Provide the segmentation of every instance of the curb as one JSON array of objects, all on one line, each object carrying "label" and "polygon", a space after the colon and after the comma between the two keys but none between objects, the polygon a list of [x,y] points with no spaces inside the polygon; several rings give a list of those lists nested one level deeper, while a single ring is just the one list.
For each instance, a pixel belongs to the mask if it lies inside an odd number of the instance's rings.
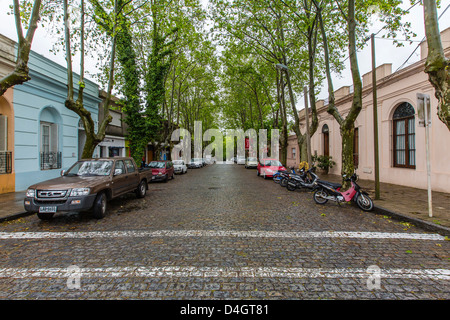
[{"label": "curb", "polygon": [[1,217],[0,219],[0,223],[8,221],[13,221],[11,220],[20,219],[18,218],[29,216],[34,214],[35,213],[25,212],[20,212],[22,213],[18,213],[10,215],[5,217]]},{"label": "curb", "polygon": [[450,228],[442,226],[426,221],[412,217],[396,212],[378,206],[374,206],[374,214],[380,214],[387,215],[394,219],[406,222],[410,222],[416,226],[426,230],[438,233],[444,236],[450,236]]}]

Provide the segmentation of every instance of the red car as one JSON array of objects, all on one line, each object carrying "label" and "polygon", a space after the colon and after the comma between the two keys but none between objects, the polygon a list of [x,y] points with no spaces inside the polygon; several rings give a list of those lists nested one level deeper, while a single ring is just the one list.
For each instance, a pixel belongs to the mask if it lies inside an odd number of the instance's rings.
[{"label": "red car", "polygon": [[149,169],[150,167],[152,171],[152,181],[162,181],[167,182],[169,178],[173,179],[174,177],[174,169],[172,161],[165,161],[161,160],[159,161],[151,161],[148,165]]},{"label": "red car", "polygon": [[274,174],[279,171],[285,171],[286,169],[281,163],[279,160],[275,159],[265,158],[267,159],[261,159],[258,163],[257,170],[257,174],[258,176],[262,175],[264,178],[269,177],[273,177]]}]

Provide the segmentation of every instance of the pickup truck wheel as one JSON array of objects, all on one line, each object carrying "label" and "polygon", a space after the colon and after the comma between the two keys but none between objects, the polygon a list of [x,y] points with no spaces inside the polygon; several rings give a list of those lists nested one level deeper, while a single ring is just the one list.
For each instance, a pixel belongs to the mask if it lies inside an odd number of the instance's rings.
[{"label": "pickup truck wheel", "polygon": [[144,198],[146,194],[147,188],[147,183],[143,180],[142,180],[139,185],[137,191],[136,189],[136,194],[138,198]]},{"label": "pickup truck wheel", "polygon": [[96,198],[94,202],[93,209],[93,217],[97,219],[101,219],[105,217],[106,213],[107,205],[107,198],[105,194],[106,193],[100,193]]}]

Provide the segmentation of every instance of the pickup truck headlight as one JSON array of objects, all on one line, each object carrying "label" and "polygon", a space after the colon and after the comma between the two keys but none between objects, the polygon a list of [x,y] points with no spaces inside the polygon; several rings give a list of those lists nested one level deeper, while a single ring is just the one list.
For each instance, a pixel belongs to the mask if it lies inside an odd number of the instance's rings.
[{"label": "pickup truck headlight", "polygon": [[33,198],[35,197],[35,190],[33,189],[28,189],[26,192],[26,197]]},{"label": "pickup truck headlight", "polygon": [[89,194],[90,190],[90,188],[73,188],[70,194],[71,197],[80,196],[84,196]]}]

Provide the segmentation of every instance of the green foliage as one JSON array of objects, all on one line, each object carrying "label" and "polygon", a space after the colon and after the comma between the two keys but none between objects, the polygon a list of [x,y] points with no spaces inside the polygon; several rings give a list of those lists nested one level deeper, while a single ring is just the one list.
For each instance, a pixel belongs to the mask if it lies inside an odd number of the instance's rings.
[{"label": "green foliage", "polygon": [[321,155],[313,155],[312,157],[313,165],[316,166],[321,169],[327,171],[332,168],[336,165],[336,162],[332,160],[332,158],[331,156]]}]

